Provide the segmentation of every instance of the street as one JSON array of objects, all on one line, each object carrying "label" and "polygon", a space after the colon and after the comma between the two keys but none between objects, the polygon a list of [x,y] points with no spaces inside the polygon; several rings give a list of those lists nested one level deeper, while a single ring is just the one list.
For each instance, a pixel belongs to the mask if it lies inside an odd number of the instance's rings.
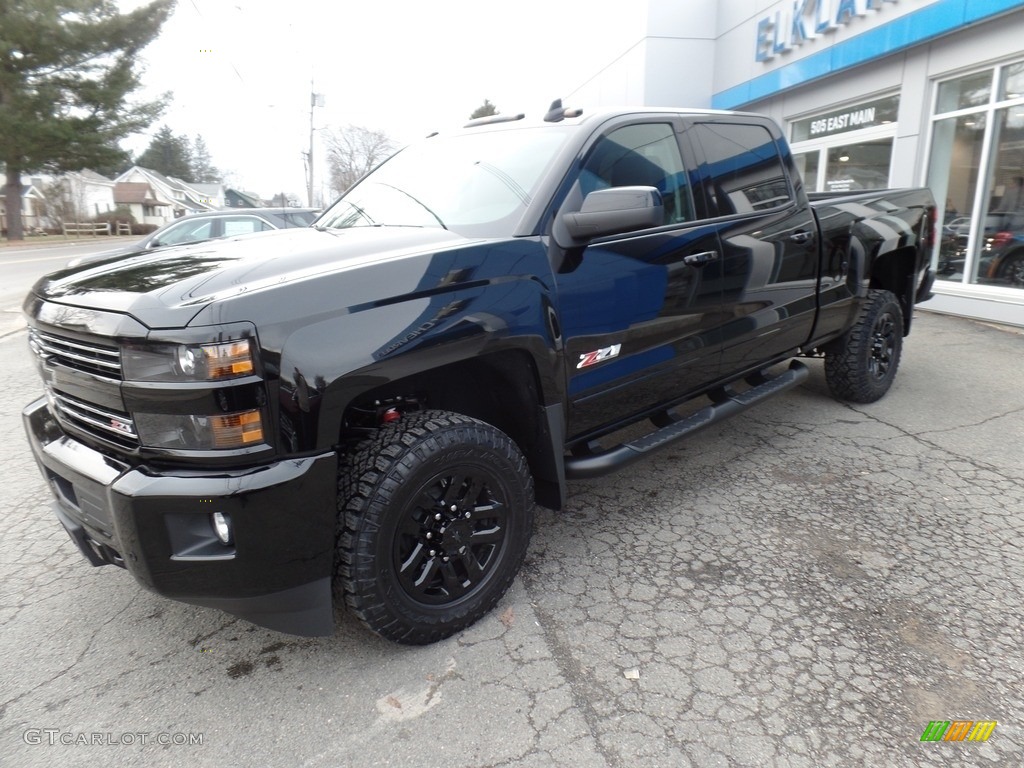
[{"label": "street", "polygon": [[[10,766],[413,766],[672,766],[923,766],[1024,764],[1024,558],[1019,547],[1024,529],[1024,333],[918,311],[893,391],[868,407],[839,404],[829,396],[819,360],[801,387],[614,476],[572,484],[569,505],[561,514],[538,508],[535,534],[522,574],[491,616],[453,638],[428,647],[402,647],[379,640],[342,615],[333,638],[303,639],[264,630],[215,611],[172,602],[142,590],[123,569],[89,567],[57,522],[20,426],[20,408],[43,392],[20,329],[0,336],[4,481],[0,490],[0,753]],[[930,721],[998,721],[987,742],[921,742]]]},{"label": "street", "polygon": [[29,241],[25,244],[0,244],[0,336],[25,326],[21,315],[21,306],[26,295],[38,278],[44,274],[62,268],[67,262],[76,257],[113,249],[134,238],[116,238],[104,237],[65,242],[54,239],[53,243],[37,238]]}]

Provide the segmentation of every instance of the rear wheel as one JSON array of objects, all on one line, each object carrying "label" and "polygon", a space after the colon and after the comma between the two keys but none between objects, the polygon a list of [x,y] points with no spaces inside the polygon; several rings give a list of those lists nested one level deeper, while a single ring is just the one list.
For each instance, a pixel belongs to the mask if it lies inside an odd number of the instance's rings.
[{"label": "rear wheel", "polygon": [[525,556],[532,529],[532,483],[525,458],[510,438],[494,427],[462,415],[436,410],[406,414],[400,421],[385,426],[342,458],[339,470],[339,529],[335,593],[367,627],[390,640],[411,644],[428,644],[464,629],[491,610],[511,584]]},{"label": "rear wheel", "polygon": [[874,402],[886,394],[895,378],[901,355],[904,323],[901,306],[893,292],[882,290],[871,290],[855,325],[826,352],[825,361],[826,380],[831,391],[837,398],[860,403]]}]

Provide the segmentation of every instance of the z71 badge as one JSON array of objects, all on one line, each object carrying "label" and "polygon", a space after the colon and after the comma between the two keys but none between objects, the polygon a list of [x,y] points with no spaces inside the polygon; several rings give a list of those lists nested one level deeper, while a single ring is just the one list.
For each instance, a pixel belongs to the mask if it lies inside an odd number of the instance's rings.
[{"label": "z71 badge", "polygon": [[588,353],[581,354],[579,362],[576,367],[578,370],[618,356],[621,348],[621,344],[617,344]]}]

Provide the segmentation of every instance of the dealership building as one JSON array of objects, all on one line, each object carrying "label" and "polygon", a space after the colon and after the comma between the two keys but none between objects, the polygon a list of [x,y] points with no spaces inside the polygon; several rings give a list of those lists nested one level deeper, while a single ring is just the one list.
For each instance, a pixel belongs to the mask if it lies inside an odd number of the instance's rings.
[{"label": "dealership building", "polygon": [[938,273],[934,298],[923,306],[938,311],[1024,326],[1024,0],[649,0],[627,19],[615,16],[622,42],[566,100],[570,106],[629,105],[702,107],[759,112],[773,117],[784,127],[809,191],[834,192],[928,185],[937,198],[942,235],[932,258]]}]

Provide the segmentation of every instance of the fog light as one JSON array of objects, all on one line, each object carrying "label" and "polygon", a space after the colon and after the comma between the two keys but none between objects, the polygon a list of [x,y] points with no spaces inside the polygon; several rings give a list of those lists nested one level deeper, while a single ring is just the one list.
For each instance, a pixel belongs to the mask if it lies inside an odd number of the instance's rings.
[{"label": "fog light", "polygon": [[223,545],[230,545],[233,539],[230,518],[227,514],[216,512],[211,514],[211,524],[216,535]]}]

